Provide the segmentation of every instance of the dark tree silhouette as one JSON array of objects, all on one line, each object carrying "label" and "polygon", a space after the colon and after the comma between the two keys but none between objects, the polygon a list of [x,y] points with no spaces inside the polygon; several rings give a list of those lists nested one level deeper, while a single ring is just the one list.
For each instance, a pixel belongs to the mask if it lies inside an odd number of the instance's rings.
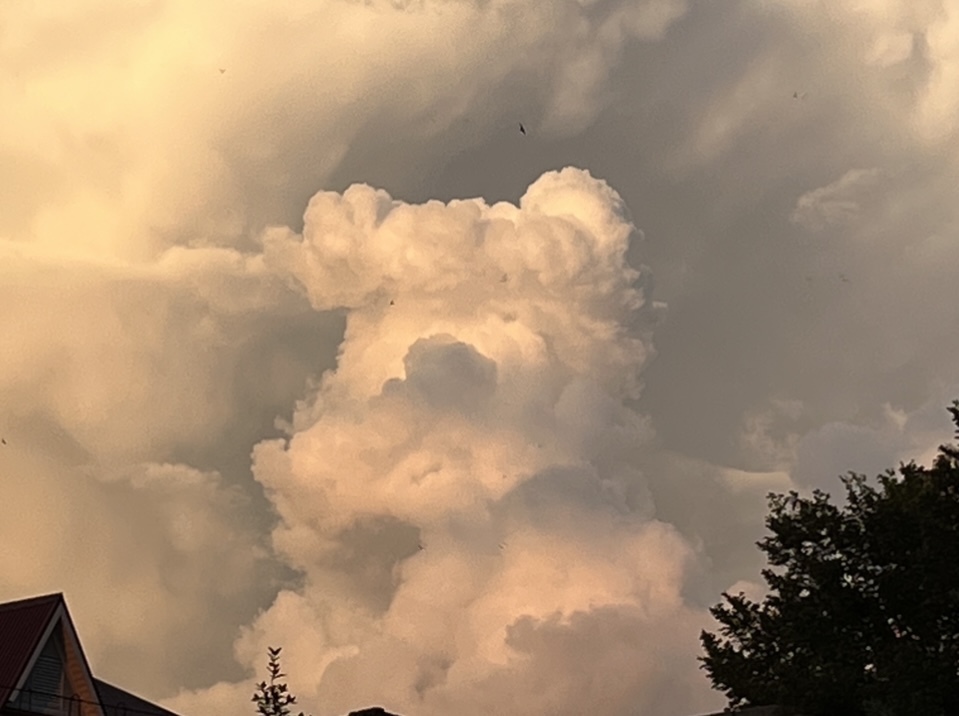
[{"label": "dark tree silhouette", "polygon": [[[710,610],[721,626],[716,634],[703,631],[701,637],[706,656],[699,658],[713,685],[727,695],[730,707],[777,704],[810,716],[949,716],[959,713],[959,448],[943,445],[930,469],[911,462],[880,475],[875,485],[854,472],[841,479],[845,487],[845,506],[834,505],[826,493],[816,490],[809,499],[795,493],[769,496],[770,512],[765,523],[771,534],[758,544],[771,565],[761,572],[770,590],[762,602],[724,593],[722,602]],[[948,409],[959,432],[959,400]]]},{"label": "dark tree silhouette", "polygon": [[[274,648],[268,647],[269,664],[268,669],[270,676],[269,685],[266,681],[258,683],[258,688],[251,700],[257,703],[257,713],[261,716],[289,716],[290,712],[289,705],[296,704],[296,697],[288,693],[287,684],[277,681],[287,675],[281,672],[279,657],[282,647]],[[297,716],[304,716],[302,711]]]}]

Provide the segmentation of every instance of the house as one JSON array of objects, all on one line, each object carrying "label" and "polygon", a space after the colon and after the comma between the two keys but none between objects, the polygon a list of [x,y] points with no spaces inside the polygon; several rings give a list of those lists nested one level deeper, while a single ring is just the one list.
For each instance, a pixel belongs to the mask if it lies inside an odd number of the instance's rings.
[{"label": "house", "polygon": [[62,592],[0,604],[0,716],[25,716],[29,714],[41,714],[45,716],[178,716],[173,713],[122,689],[93,677],[68,610]]}]

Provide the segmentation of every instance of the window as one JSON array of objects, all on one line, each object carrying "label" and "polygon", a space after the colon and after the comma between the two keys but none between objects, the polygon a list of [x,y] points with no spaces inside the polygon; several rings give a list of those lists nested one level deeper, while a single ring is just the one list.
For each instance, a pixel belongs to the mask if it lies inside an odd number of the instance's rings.
[{"label": "window", "polygon": [[15,708],[30,712],[59,716],[66,713],[70,691],[64,668],[65,658],[61,629],[59,623],[54,629],[33,666],[28,678],[13,704]]}]

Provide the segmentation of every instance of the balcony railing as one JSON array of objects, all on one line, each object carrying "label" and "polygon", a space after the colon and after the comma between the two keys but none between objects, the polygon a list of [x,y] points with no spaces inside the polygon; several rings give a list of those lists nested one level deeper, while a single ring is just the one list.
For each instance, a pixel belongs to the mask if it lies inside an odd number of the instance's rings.
[{"label": "balcony railing", "polygon": [[75,694],[67,697],[60,694],[23,688],[18,692],[17,698],[5,705],[0,705],[0,713],[7,711],[15,711],[23,713],[40,714],[47,716],[84,716],[84,705],[95,705],[100,707],[106,716],[135,716],[139,714],[147,716],[156,716],[157,711],[150,711],[127,705],[122,701],[108,705],[98,701],[85,700]]}]

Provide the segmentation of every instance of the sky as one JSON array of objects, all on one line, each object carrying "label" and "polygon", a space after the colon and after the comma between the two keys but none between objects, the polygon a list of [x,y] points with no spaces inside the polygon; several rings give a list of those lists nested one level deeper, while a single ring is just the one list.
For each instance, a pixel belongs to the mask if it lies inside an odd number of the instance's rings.
[{"label": "sky", "polygon": [[959,390],[959,98],[959,0],[13,0],[0,4],[0,369],[0,601],[63,591],[95,675],[183,713],[252,713],[255,683],[266,677],[267,646],[281,646],[286,681],[307,714],[331,716],[377,703],[405,716],[488,715],[690,716],[724,706],[698,667],[699,634],[724,589],[761,596],[759,540],[769,491],[835,489],[847,470],[873,475],[911,459],[927,464],[953,431],[946,409]]}]

